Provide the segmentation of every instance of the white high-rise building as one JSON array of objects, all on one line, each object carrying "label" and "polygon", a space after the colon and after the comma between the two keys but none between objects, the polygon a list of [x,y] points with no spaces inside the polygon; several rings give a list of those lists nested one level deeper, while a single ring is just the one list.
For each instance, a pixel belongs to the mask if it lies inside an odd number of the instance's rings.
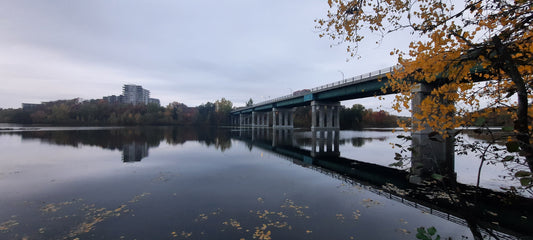
[{"label": "white high-rise building", "polygon": [[148,104],[149,102],[150,96],[150,91],[142,88],[142,86],[136,85],[124,85],[123,88],[123,103],[132,104],[136,105],[137,104]]}]

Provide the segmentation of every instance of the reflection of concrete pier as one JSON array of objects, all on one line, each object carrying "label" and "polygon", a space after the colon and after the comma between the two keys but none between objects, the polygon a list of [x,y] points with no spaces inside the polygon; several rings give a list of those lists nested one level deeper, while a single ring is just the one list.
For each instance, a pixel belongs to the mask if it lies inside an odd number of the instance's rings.
[{"label": "reflection of concrete pier", "polygon": [[339,145],[339,139],[340,129],[325,129],[323,130],[312,130],[312,147],[311,156],[315,157],[324,156],[340,156]]},{"label": "reflection of concrete pier", "polygon": [[294,133],[294,129],[290,128],[284,128],[278,129],[280,128],[276,129],[272,129],[272,146],[284,145],[289,146],[296,146],[297,144],[295,141]]},{"label": "reflection of concrete pier", "polygon": [[[239,137],[249,139],[253,142],[259,141],[266,142],[270,142],[272,147],[281,146],[298,146],[295,135],[297,132],[292,128],[260,128],[252,127],[250,128],[245,128],[239,129],[238,133]],[[340,152],[339,148],[340,142],[340,130],[337,128],[323,128],[319,130],[315,128],[315,129],[311,131],[311,155],[314,157],[324,156],[323,157],[331,156],[336,157],[340,156]]]}]

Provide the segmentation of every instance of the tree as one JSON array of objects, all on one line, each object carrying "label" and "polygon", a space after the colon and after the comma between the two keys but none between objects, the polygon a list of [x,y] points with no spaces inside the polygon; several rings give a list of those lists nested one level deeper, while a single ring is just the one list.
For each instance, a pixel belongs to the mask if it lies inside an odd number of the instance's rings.
[{"label": "tree", "polygon": [[230,113],[233,108],[233,105],[231,101],[227,100],[224,98],[220,99],[215,102],[217,123],[221,125],[228,124],[230,123]]},{"label": "tree", "polygon": [[207,104],[203,104],[197,107],[199,115],[198,118],[198,124],[215,125],[215,108],[216,110],[215,104],[214,104],[210,102],[205,103]]},{"label": "tree", "polygon": [[253,104],[253,100],[251,97],[246,104],[246,107],[253,106],[254,102]]},{"label": "tree", "polygon": [[363,126],[363,117],[365,113],[366,110],[363,105],[359,104],[355,104],[350,108],[348,108],[342,107],[340,112],[341,124],[341,129],[360,129],[365,126]]},{"label": "tree", "polygon": [[[421,106],[421,113],[413,115],[413,121],[418,121],[420,126],[429,127],[447,138],[447,129],[452,129],[462,126],[482,126],[486,117],[480,109],[486,106],[496,107],[497,111],[509,110],[513,117],[514,125],[504,149],[497,149],[496,158],[501,161],[516,161],[528,167],[529,171],[520,171],[515,174],[521,178],[522,185],[531,187],[533,183],[532,173],[533,169],[533,104],[527,102],[533,100],[533,35],[532,31],[533,11],[533,0],[466,0],[462,2],[438,0],[328,0],[330,8],[326,19],[316,19],[321,37],[328,37],[341,43],[349,43],[348,52],[353,56],[357,55],[357,47],[368,32],[378,33],[385,38],[388,33],[406,30],[419,37],[411,42],[407,53],[397,49],[391,49],[391,55],[397,55],[401,69],[390,75],[388,87],[401,93],[396,99],[394,106],[399,112],[407,107],[412,97],[411,91],[419,82],[432,87],[431,95],[424,100]],[[442,102],[453,102],[457,103],[446,106]]]}]

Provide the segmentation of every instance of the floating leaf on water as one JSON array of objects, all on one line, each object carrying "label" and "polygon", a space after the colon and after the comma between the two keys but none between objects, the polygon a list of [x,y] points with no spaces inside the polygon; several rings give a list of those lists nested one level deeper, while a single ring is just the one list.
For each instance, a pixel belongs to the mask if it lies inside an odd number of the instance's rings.
[{"label": "floating leaf on water", "polygon": [[19,223],[15,220],[12,219],[2,223],[0,223],[0,231],[6,231],[15,226],[19,225]]},{"label": "floating leaf on water", "polygon": [[497,216],[498,214],[494,212],[486,210],[487,213],[493,216]]}]

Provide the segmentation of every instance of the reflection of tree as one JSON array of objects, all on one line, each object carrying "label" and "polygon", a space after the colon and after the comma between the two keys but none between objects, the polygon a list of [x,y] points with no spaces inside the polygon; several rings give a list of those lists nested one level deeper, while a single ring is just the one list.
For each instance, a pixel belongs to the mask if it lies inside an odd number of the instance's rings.
[{"label": "reflection of tree", "polygon": [[147,143],[149,147],[153,147],[158,146],[161,139],[161,137],[156,128],[149,131],[145,131],[139,128],[121,128],[119,129],[87,130],[57,131],[28,131],[12,133],[11,134],[21,135],[22,139],[39,139],[43,142],[56,145],[65,145],[77,147],[80,145],[96,146],[107,149],[122,149],[123,145],[136,142]]},{"label": "reflection of tree", "polygon": [[228,131],[221,130],[216,128],[173,127],[172,127],[134,127],[130,128],[102,129],[95,130],[35,131],[28,131],[1,133],[0,134],[20,135],[23,140],[30,139],[38,139],[42,142],[55,145],[60,145],[78,147],[81,145],[96,146],[106,149],[117,150],[124,150],[134,145],[137,147],[146,145],[146,153],[148,148],[159,146],[160,142],[164,140],[169,144],[175,145],[184,143],[187,141],[197,141],[208,146],[213,145],[216,149],[225,150],[231,148],[231,141]]},{"label": "reflection of tree", "polygon": [[372,141],[372,139],[358,138],[352,138],[351,140],[352,146],[357,147],[362,147],[365,143],[367,141]]},{"label": "reflection of tree", "polygon": [[474,130],[470,131],[462,131],[460,132],[466,135],[470,138],[477,140],[481,140],[485,142],[496,140],[495,142],[499,145],[505,145],[508,136],[512,136],[512,133],[498,130],[489,132],[482,132],[478,130]]},{"label": "reflection of tree", "polygon": [[365,143],[369,143],[375,140],[377,140],[381,142],[386,140],[388,138],[386,137],[368,138],[356,137],[354,138],[352,138],[351,141],[352,146],[357,147],[362,147]]}]

